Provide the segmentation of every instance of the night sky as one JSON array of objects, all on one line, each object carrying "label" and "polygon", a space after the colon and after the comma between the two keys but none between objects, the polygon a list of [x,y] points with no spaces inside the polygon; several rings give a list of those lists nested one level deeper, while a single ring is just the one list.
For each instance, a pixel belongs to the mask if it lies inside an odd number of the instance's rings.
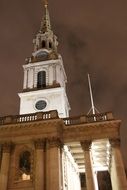
[{"label": "night sky", "polygon": [[[102,112],[112,111],[116,119],[122,119],[121,134],[123,155],[126,166],[127,166],[127,125],[127,73],[127,0],[99,0],[93,1],[89,0],[49,0],[49,7],[52,27],[59,40],[59,51],[63,57],[66,73],[68,78],[67,91],[68,96],[71,107],[71,115],[87,114],[91,106],[90,101],[87,78],[87,73],[90,73],[92,84],[95,104],[97,109]],[[22,91],[23,77],[23,71],[22,66],[25,62],[25,58],[31,56],[33,49],[32,41],[36,33],[38,32],[43,12],[41,0],[15,0],[11,1],[5,0],[0,0],[0,116],[7,115],[18,114],[19,106],[19,99],[17,93]]]}]

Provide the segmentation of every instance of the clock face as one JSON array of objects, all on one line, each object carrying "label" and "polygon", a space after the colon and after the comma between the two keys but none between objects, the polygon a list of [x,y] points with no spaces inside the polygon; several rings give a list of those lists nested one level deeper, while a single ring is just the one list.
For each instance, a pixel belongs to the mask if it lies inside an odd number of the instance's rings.
[{"label": "clock face", "polygon": [[36,57],[39,59],[47,59],[48,57],[48,53],[46,51],[42,51],[38,53],[37,53]]},{"label": "clock face", "polygon": [[45,107],[46,109],[47,103],[45,100],[40,100],[38,101],[37,101],[35,105],[36,109],[40,111],[44,109]]}]

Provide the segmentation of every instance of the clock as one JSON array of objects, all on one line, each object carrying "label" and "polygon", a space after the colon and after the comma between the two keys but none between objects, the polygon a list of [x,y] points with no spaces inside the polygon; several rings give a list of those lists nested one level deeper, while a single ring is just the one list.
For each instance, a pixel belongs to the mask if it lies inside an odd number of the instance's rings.
[{"label": "clock", "polygon": [[36,109],[40,111],[46,108],[47,104],[48,103],[44,100],[40,100],[36,102],[35,107]]},{"label": "clock", "polygon": [[37,53],[36,56],[39,60],[40,59],[44,60],[48,58],[48,52],[44,51],[41,51]]}]

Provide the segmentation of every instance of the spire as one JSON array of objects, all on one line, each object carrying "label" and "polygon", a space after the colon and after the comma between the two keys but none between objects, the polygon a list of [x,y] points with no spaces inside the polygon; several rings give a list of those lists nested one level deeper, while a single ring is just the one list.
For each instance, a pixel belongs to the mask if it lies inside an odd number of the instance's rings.
[{"label": "spire", "polygon": [[49,13],[48,6],[48,0],[43,0],[44,7],[45,11],[44,9],[44,14],[41,24],[40,32],[44,33],[50,31],[51,31],[51,26]]},{"label": "spire", "polygon": [[[43,4],[44,12],[41,22],[41,26],[39,31],[36,35],[34,40],[33,38],[34,50],[34,51],[31,58],[26,60],[26,63],[33,62],[42,61],[52,59],[57,59],[58,57],[57,47],[58,45],[57,36],[56,36],[51,28],[50,19],[48,8],[48,0],[43,0]],[[45,50],[43,51],[47,50],[48,51],[48,55],[44,57],[44,55],[37,56],[38,51],[42,50],[40,51]]]}]

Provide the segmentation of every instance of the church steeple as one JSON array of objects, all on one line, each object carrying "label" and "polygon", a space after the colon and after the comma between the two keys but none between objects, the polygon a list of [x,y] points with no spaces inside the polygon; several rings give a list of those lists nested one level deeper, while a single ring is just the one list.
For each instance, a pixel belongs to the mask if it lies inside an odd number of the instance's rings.
[{"label": "church steeple", "polygon": [[45,0],[43,4],[44,8],[44,11],[42,19],[40,28],[33,41],[34,46],[34,50],[33,51],[32,56],[26,59],[26,63],[23,67],[24,71],[24,77],[23,92],[19,93],[20,99],[20,114],[32,113],[40,111],[42,111],[57,110],[60,117],[68,117],[70,108],[68,100],[66,93],[66,85],[67,79],[63,64],[62,58],[60,54],[58,53],[57,48],[58,44],[57,37],[55,36],[51,26],[47,0]]},{"label": "church steeple", "polygon": [[40,30],[41,33],[45,33],[46,32],[51,31],[51,25],[49,12],[48,7],[48,1],[46,0],[44,0],[44,10],[45,8],[44,12],[45,11],[44,15],[42,19]]},{"label": "church steeple", "polygon": [[[48,2],[45,0],[43,4],[44,11],[43,16],[41,21],[41,25],[39,31],[36,35],[34,40],[33,41],[34,46],[34,50],[31,57],[27,58],[26,61],[27,65],[29,63],[34,63],[40,61],[46,60],[57,59],[58,57],[57,47],[58,45],[57,37],[55,36],[53,31],[51,27],[51,25],[49,13],[48,6]],[[43,49],[43,53],[42,51]]]}]

